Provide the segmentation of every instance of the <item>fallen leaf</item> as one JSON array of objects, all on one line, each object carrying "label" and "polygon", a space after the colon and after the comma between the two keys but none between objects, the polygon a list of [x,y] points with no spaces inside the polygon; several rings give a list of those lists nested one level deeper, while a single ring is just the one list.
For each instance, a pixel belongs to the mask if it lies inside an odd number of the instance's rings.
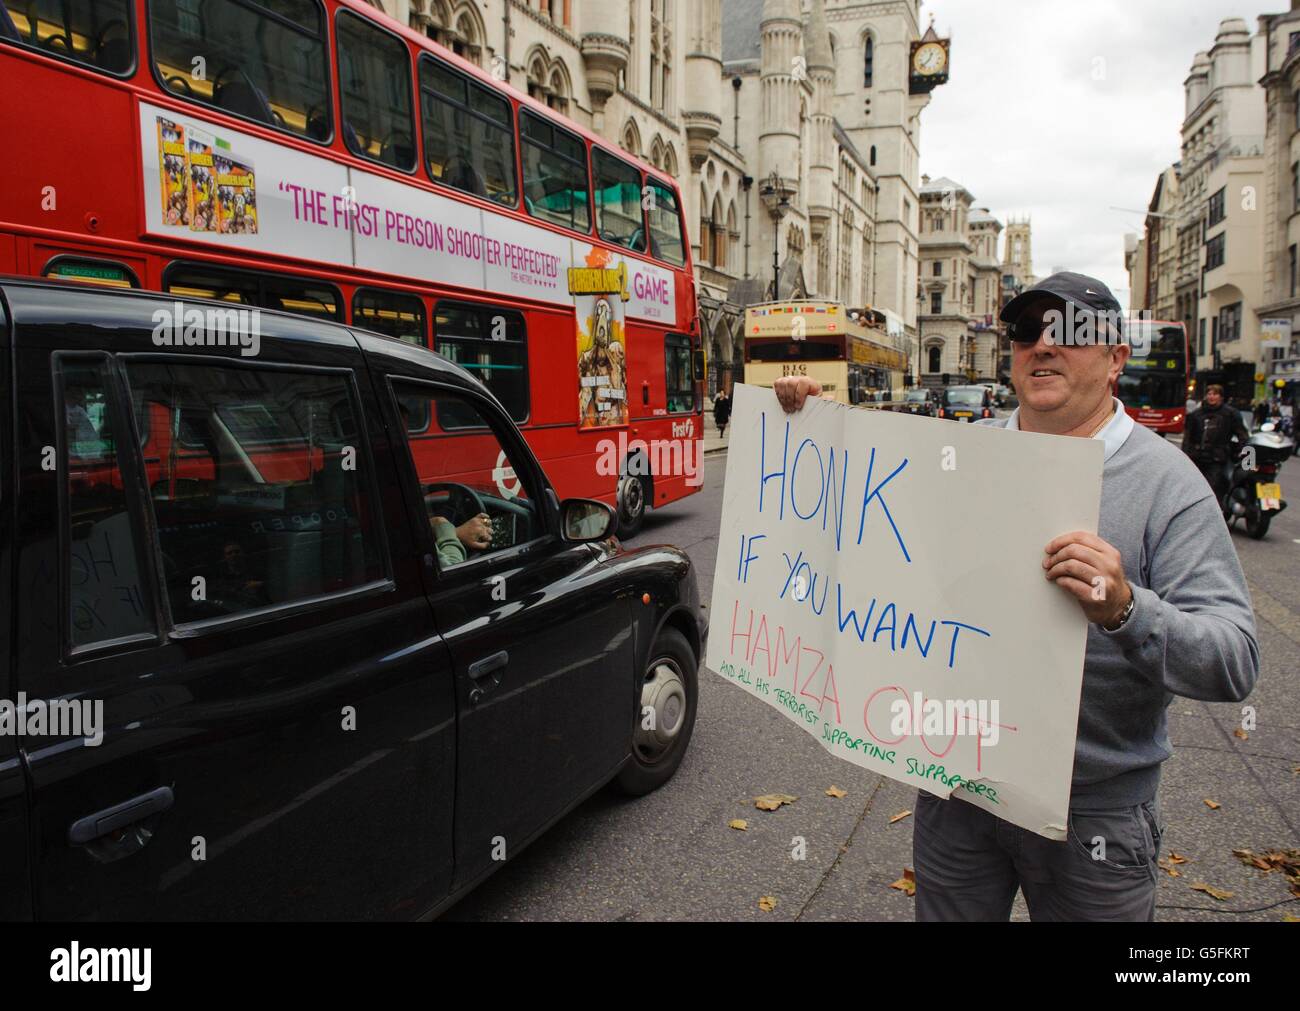
[{"label": "fallen leaf", "polygon": [[889,821],[891,825],[908,817],[913,813],[910,809],[899,812],[891,817]]},{"label": "fallen leaf", "polygon": [[841,789],[836,786],[832,785],[825,791],[826,795],[838,799],[847,795],[847,791]]},{"label": "fallen leaf", "polygon": [[1203,882],[1198,882],[1191,885],[1191,889],[1203,892],[1220,901],[1224,901],[1233,897],[1234,893],[1226,890],[1218,889]]},{"label": "fallen leaf", "polygon": [[1249,735],[1245,730],[1241,728],[1234,729],[1233,735],[1239,739],[1244,740],[1249,740]]},{"label": "fallen leaf", "polygon": [[758,905],[761,910],[767,912],[773,911],[776,907],[777,901],[774,896],[762,896],[758,901]]},{"label": "fallen leaf", "polygon": [[1293,776],[1300,776],[1300,765],[1296,765],[1292,770]]},{"label": "fallen leaf", "polygon": [[754,798],[756,808],[767,811],[773,811],[778,810],[782,805],[794,803],[798,798],[797,796],[777,793],[759,796]]},{"label": "fallen leaf", "polygon": [[1204,804],[1211,809],[1216,810],[1222,806],[1220,804],[1210,799],[1204,799]]},{"label": "fallen leaf", "polygon": [[1290,914],[1286,914],[1283,918],[1283,922],[1300,922],[1300,917]]},{"label": "fallen leaf", "polygon": [[915,895],[915,890],[916,886],[914,872],[911,868],[904,868],[902,877],[888,886],[889,888],[899,890],[904,892],[910,897]]},{"label": "fallen leaf", "polygon": [[1171,859],[1167,858],[1161,858],[1158,862],[1158,866],[1167,872],[1170,877],[1177,877],[1181,876],[1181,872],[1176,869]]},{"label": "fallen leaf", "polygon": [[1171,851],[1168,858],[1170,863],[1175,865],[1189,862],[1189,858],[1175,852]]},{"label": "fallen leaf", "polygon": [[732,819],[728,824],[729,828],[742,831],[747,830],[747,822],[743,819]]}]

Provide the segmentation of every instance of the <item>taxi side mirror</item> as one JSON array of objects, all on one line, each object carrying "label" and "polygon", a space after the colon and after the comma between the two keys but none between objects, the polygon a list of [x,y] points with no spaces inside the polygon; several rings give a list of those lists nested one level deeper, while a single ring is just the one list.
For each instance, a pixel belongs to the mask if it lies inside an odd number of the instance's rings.
[{"label": "taxi side mirror", "polygon": [[617,527],[617,514],[611,506],[595,500],[581,499],[566,499],[560,506],[562,538],[568,543],[585,543],[602,541],[614,534]]}]

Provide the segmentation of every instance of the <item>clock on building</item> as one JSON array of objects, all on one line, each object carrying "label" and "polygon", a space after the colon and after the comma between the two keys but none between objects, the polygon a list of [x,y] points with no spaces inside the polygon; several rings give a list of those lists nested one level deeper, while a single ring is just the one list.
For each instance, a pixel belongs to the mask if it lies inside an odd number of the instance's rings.
[{"label": "clock on building", "polygon": [[930,93],[936,86],[947,82],[949,74],[949,54],[950,40],[938,38],[932,23],[923,37],[911,44],[911,62],[909,80],[909,93],[914,94]]}]

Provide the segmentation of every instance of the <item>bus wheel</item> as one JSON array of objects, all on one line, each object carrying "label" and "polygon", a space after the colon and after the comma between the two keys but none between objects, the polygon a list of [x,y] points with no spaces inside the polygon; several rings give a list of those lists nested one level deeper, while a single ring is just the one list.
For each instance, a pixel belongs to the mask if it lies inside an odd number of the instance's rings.
[{"label": "bus wheel", "polygon": [[620,483],[618,493],[618,536],[632,536],[639,532],[644,521],[648,494],[646,483],[642,477],[629,475],[624,477]]},{"label": "bus wheel", "polygon": [[642,796],[656,789],[673,776],[681,762],[691,738],[696,715],[698,684],[698,663],[690,645],[679,630],[669,627],[663,629],[651,649],[641,685],[640,704],[635,715],[631,755],[615,781],[616,788],[625,795]]}]

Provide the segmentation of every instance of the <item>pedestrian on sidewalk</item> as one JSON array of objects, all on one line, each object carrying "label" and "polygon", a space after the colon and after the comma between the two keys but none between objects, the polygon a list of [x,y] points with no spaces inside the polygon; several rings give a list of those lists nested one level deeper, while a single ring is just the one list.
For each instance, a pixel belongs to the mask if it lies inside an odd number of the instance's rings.
[{"label": "pedestrian on sidewalk", "polygon": [[[1258,678],[1259,657],[1252,609],[1242,570],[1216,500],[1194,466],[1167,441],[1133,422],[1111,391],[1131,350],[1120,341],[1120,307],[1102,281],[1069,272],[1055,274],[1010,301],[1000,314],[1013,341],[1012,374],[1020,405],[1009,418],[980,421],[994,427],[1100,440],[1105,448],[1099,532],[1067,531],[1044,547],[1044,575],[1076,600],[1089,621],[1066,838],[1057,842],[1020,828],[956,796],[945,801],[920,790],[915,810],[913,844],[917,920],[1008,920],[1017,888],[1021,889],[1033,920],[1153,920],[1162,825],[1156,801],[1162,763],[1172,755],[1165,712],[1174,695],[1209,701],[1242,701]],[[1092,344],[1063,344],[1044,313],[1073,308],[1075,320],[1091,313],[1105,337]],[[776,381],[775,391],[786,411],[800,410],[806,397],[822,392],[817,382],[793,377]]]},{"label": "pedestrian on sidewalk", "polygon": [[720,388],[713,402],[713,414],[715,423],[719,430],[719,436],[723,437],[730,418],[731,408],[731,401],[727,394],[725,389]]},{"label": "pedestrian on sidewalk", "polygon": [[1244,446],[1249,437],[1239,412],[1225,403],[1223,386],[1213,384],[1207,387],[1203,405],[1186,418],[1182,449],[1199,469],[1214,492],[1216,499],[1221,502],[1230,484],[1236,452],[1231,445],[1234,439]]}]

